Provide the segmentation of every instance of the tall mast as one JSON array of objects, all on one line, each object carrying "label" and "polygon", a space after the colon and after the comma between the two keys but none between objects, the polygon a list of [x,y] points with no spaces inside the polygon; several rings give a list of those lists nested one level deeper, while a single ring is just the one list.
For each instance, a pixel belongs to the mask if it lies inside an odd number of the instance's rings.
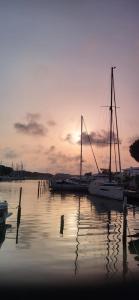
[{"label": "tall mast", "polygon": [[118,152],[119,166],[119,170],[121,174],[121,161],[120,152],[119,137],[118,126],[117,113],[116,104],[115,93],[114,80],[114,76],[113,79],[113,86],[114,100],[115,115],[116,125],[117,139],[118,148]]},{"label": "tall mast", "polygon": [[114,67],[112,67],[111,70],[111,95],[110,108],[109,106],[110,112],[110,154],[109,169],[109,180],[111,183],[112,177],[111,166],[112,150],[112,134],[113,118],[113,109],[112,105],[113,89],[113,71]]},{"label": "tall mast", "polygon": [[80,157],[80,179],[81,181],[82,171],[82,160],[83,162],[82,155],[82,136],[83,122],[83,117],[81,114],[81,144]]}]

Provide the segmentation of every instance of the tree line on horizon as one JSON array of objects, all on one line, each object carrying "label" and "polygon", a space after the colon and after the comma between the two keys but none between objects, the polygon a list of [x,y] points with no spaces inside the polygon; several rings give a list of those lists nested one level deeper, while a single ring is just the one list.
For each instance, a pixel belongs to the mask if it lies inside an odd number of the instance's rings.
[{"label": "tree line on horizon", "polygon": [[18,178],[18,176],[27,177],[38,178],[42,178],[46,179],[48,177],[53,176],[49,173],[34,172],[23,170],[18,170],[18,171],[13,169],[12,167],[8,167],[4,165],[0,165],[0,176],[8,176],[13,177],[13,178],[17,176]]}]

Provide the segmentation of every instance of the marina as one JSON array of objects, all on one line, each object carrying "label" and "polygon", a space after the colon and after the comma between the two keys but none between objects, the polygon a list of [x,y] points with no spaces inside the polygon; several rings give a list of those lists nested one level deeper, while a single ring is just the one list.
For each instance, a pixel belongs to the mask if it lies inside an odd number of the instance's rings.
[{"label": "marina", "polygon": [[[34,296],[25,291],[25,297],[41,299],[43,288],[49,290],[51,300],[55,292],[57,300],[64,296],[58,294],[58,290],[65,290],[64,299],[70,298],[97,299],[101,293],[101,300],[110,298],[115,300],[137,297],[139,290],[139,187],[139,86],[138,82],[139,74],[138,62],[139,42],[139,0],[123,0],[115,1],[105,0],[67,1],[59,0],[47,1],[7,0],[0,2],[0,37],[1,41],[0,54],[0,118],[1,122],[0,131],[0,296],[5,299],[9,292],[8,299],[14,297],[21,298],[26,288],[30,288]],[[35,293],[38,287],[40,293]]]},{"label": "marina", "polygon": [[[45,284],[45,286],[57,286],[88,284],[92,285],[111,282],[135,279],[139,273],[138,261],[139,255],[139,250],[137,241],[139,230],[139,207],[136,205],[127,205],[127,218],[126,239],[123,243],[124,218],[123,209],[123,203],[115,200],[105,199],[89,195],[81,195],[69,193],[52,193],[49,189],[48,182],[40,182],[40,189],[38,195],[38,181],[34,180],[25,180],[27,181],[0,182],[0,197],[8,200],[9,210],[13,213],[7,221],[4,228],[1,228],[0,235],[1,242],[0,257],[0,267],[1,284],[7,284],[11,283],[13,286],[34,284],[38,286]],[[17,210],[19,206],[20,199],[20,221],[17,217]],[[19,197],[19,193],[21,199],[21,185],[22,187],[22,201]],[[134,240],[136,246],[134,247]]]}]

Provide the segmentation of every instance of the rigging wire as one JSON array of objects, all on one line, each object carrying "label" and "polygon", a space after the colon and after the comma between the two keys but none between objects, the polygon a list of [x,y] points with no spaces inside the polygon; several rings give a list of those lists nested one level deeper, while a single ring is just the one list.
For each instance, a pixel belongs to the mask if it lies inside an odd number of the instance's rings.
[{"label": "rigging wire", "polygon": [[113,126],[113,136],[114,150],[115,163],[116,173],[117,171],[117,161],[116,148],[116,142],[114,130],[114,123]]},{"label": "rigging wire", "polygon": [[98,172],[99,174],[100,172],[97,162],[94,152],[91,141],[90,136],[88,133],[88,131],[83,117],[83,121],[85,128],[85,129],[87,133],[88,138],[91,148],[92,152],[95,162]]},{"label": "rigging wire", "polygon": [[[104,170],[102,169],[106,169],[110,168],[108,166],[108,151],[106,151],[107,145],[102,145],[102,147],[100,147],[100,154],[102,158],[103,156],[102,162],[101,162],[102,164],[102,168],[100,169]],[[105,124],[107,124],[106,128],[105,129],[106,130],[103,129],[105,135],[105,131],[106,133],[109,132],[109,124],[108,126],[109,122],[108,117],[109,117],[107,109],[105,115],[103,112],[103,116],[102,125],[104,129],[104,123]]]}]

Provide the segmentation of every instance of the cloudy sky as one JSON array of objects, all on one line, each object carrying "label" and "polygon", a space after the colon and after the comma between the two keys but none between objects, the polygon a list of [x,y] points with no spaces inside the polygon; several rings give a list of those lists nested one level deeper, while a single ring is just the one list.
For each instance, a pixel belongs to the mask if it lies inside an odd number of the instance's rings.
[{"label": "cloudy sky", "polygon": [[[108,146],[109,114],[110,94],[110,75],[111,67],[115,65],[114,75],[116,96],[119,130],[122,168],[138,165],[129,154],[129,146],[139,135],[139,86],[138,82],[139,74],[139,0],[32,0],[0,0],[0,118],[1,122],[0,131],[0,159],[3,164],[12,165],[23,164],[25,169],[55,173],[62,172],[79,173],[80,142],[80,118],[83,114],[87,130],[90,135],[94,151],[99,167],[108,167]],[[96,170],[90,146],[86,140],[86,131],[84,132],[83,161],[84,172]]]}]

